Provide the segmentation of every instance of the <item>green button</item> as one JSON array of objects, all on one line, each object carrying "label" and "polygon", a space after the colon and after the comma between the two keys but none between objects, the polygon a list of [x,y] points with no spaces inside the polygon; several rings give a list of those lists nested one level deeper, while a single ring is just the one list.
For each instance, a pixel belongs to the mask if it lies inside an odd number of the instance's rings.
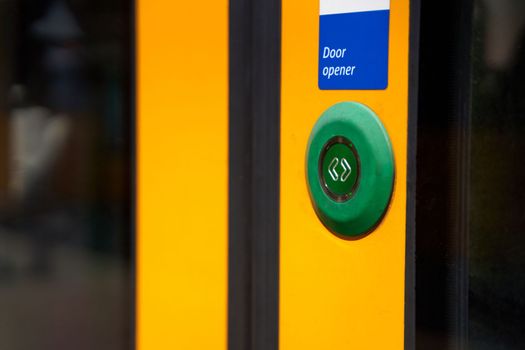
[{"label": "green button", "polygon": [[313,207],[321,222],[332,232],[341,237],[354,238],[363,237],[374,230],[386,215],[393,192],[395,176],[395,165],[392,145],[386,129],[379,118],[369,107],[357,102],[341,102],[326,110],[314,125],[308,143],[306,161],[306,173],[308,188]]},{"label": "green button", "polygon": [[351,198],[358,184],[359,172],[359,163],[357,153],[352,143],[346,138],[339,136],[330,140],[324,147],[319,161],[320,167],[320,179],[324,190],[331,198],[339,202],[344,202]]}]

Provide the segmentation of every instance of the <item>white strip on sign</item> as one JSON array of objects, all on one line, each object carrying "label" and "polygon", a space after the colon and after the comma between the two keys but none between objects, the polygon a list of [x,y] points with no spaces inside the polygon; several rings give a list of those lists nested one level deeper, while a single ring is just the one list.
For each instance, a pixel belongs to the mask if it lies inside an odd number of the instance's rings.
[{"label": "white strip on sign", "polygon": [[366,12],[370,11],[389,10],[390,8],[390,0],[320,0],[320,15],[340,14],[347,13]]}]

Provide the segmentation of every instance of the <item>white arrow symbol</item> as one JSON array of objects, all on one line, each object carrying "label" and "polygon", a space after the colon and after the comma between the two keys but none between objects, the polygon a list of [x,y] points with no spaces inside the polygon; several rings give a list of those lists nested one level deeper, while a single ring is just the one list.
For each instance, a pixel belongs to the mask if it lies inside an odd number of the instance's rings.
[{"label": "white arrow symbol", "polygon": [[341,161],[341,166],[342,166],[344,170],[342,174],[341,175],[341,182],[346,182],[346,181],[349,177],[351,175],[352,169],[346,158],[343,158]]},{"label": "white arrow symbol", "polygon": [[331,162],[328,168],[328,171],[331,177],[334,181],[337,181],[339,178],[339,176],[335,169],[339,163],[339,159],[338,158],[334,158]]}]

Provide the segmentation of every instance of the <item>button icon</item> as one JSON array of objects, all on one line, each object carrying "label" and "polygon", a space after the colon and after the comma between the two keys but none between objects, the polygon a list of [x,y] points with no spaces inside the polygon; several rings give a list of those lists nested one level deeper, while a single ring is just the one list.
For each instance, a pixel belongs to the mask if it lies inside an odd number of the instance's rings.
[{"label": "button icon", "polygon": [[320,176],[321,184],[326,193],[333,199],[339,202],[347,201],[352,196],[358,182],[358,171],[359,163],[357,153],[351,141],[341,136],[339,136],[330,140],[323,149],[320,160]]},{"label": "button icon", "polygon": [[342,182],[346,182],[351,174],[352,172],[352,168],[348,162],[346,158],[342,158],[340,162],[341,166],[343,169],[343,174],[342,172],[340,179],[338,174],[336,169],[339,163],[339,159],[337,157],[332,160],[332,161],[329,166],[329,174],[334,182],[339,180]]}]

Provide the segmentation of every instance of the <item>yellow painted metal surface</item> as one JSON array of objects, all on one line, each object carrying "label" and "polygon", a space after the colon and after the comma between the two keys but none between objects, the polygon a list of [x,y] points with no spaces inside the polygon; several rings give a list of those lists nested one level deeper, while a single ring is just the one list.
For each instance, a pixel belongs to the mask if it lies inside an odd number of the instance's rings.
[{"label": "yellow painted metal surface", "polygon": [[138,74],[137,78],[138,110],[138,168],[137,311],[137,342],[139,350],[178,349],[226,349],[227,340],[227,265],[228,117],[227,103],[228,95],[228,1],[222,0],[203,3],[190,1],[140,0],[138,4]]},{"label": "yellow painted metal surface", "polygon": [[[389,87],[383,91],[320,91],[317,86],[319,1],[283,0],[281,152],[281,219],[280,350],[302,349],[403,349],[404,336],[405,233],[408,102],[409,0],[391,0],[389,72]],[[390,208],[383,222],[372,234],[359,240],[345,241],[328,232],[316,217],[307,192],[304,161],[307,142],[311,129],[322,112],[334,104],[343,101],[358,101],[371,107],[383,121],[392,140],[396,162],[396,175],[395,190]]]}]

